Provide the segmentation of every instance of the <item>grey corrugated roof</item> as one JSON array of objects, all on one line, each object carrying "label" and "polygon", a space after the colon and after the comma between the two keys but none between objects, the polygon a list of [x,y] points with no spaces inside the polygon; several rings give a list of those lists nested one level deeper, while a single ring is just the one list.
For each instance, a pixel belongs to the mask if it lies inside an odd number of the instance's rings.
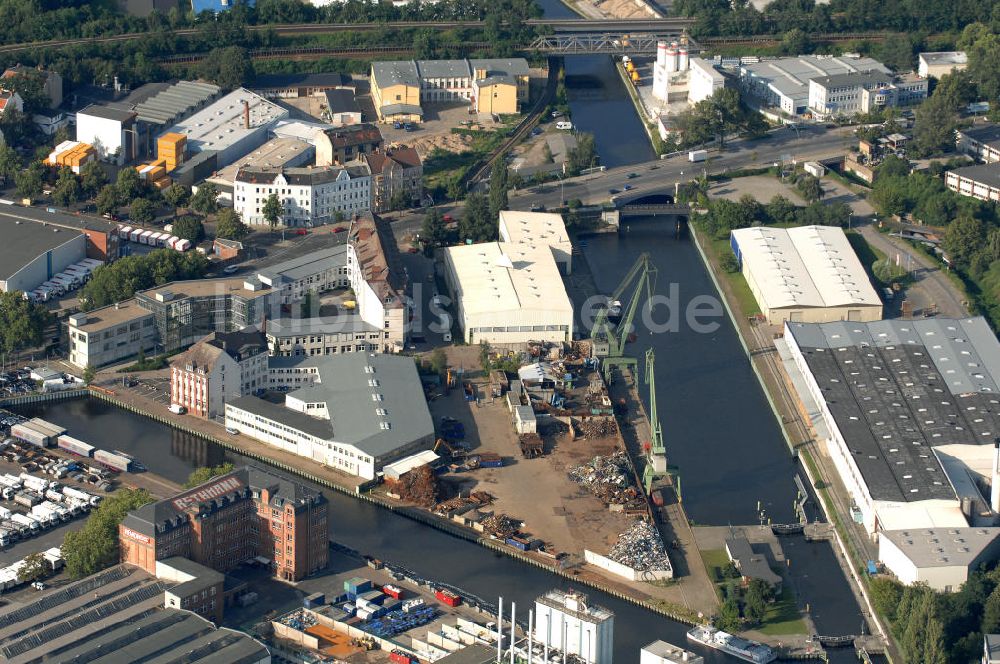
[{"label": "grey corrugated roof", "polygon": [[393,103],[395,104],[382,105],[381,110],[383,115],[389,115],[404,114],[415,115],[419,117],[423,117],[423,111],[421,107],[417,105],[400,103]]},{"label": "grey corrugated roof", "polygon": [[106,105],[91,104],[78,112],[78,114],[112,120],[124,123],[130,121],[135,117],[135,113],[128,110]]},{"label": "grey corrugated roof", "polygon": [[15,215],[21,211],[6,213],[0,210],[0,234],[4,238],[0,248],[0,280],[7,280],[36,258],[47,252],[74,240],[82,235],[82,231],[18,220]]},{"label": "grey corrugated roof", "polygon": [[[379,327],[367,323],[358,315],[339,315],[331,317],[320,317],[304,319],[282,318],[268,321],[267,332],[268,336],[281,337],[320,334],[347,333],[361,332],[366,333],[380,331]],[[270,358],[272,363],[277,358]]]},{"label": "grey corrugated roof", "polygon": [[380,89],[389,86],[403,84],[414,87],[420,87],[420,78],[415,61],[383,61],[372,63],[372,73]]},{"label": "grey corrugated roof", "polygon": [[489,76],[490,75],[528,76],[530,69],[527,60],[523,58],[511,58],[507,59],[473,59],[469,61],[471,68],[473,72],[478,69],[486,69]]},{"label": "grey corrugated roof", "polygon": [[948,172],[954,174],[959,177],[966,178],[975,182],[982,183],[994,187],[1000,187],[1000,163],[992,163],[988,164],[980,164],[954,169]]},{"label": "grey corrugated roof", "polygon": [[[328,268],[346,265],[347,261],[347,245],[339,245],[334,247],[313,252],[259,269],[258,273],[272,280],[277,277],[283,277],[291,281],[295,281],[314,274]],[[269,326],[279,321],[275,321],[269,321]]]},{"label": "grey corrugated roof", "polygon": [[[316,367],[320,378],[312,385],[290,392],[289,396],[308,402],[325,402],[330,420],[321,420],[254,397],[244,397],[228,402],[233,406],[254,413],[317,437],[353,446],[377,459],[420,439],[433,436],[434,428],[413,358],[403,356],[357,352],[332,356],[283,358],[283,366]],[[389,429],[381,429],[381,422],[388,422]],[[377,409],[385,409],[386,415],[378,414]],[[370,374],[365,367],[372,367]]]}]

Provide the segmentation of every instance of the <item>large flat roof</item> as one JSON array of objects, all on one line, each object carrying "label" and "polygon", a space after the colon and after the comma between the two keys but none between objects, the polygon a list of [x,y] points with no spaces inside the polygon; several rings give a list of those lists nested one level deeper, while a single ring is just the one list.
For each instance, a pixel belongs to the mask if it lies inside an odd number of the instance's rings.
[{"label": "large flat roof", "polygon": [[[192,152],[207,150],[224,150],[233,145],[248,135],[270,125],[274,122],[288,116],[290,111],[245,88],[239,88],[169,128],[165,133],[172,132],[186,135],[188,148]],[[250,127],[245,127],[244,103],[249,103]]]},{"label": "large flat roof", "polygon": [[891,542],[918,568],[962,566],[970,566],[1000,535],[1000,528],[992,527],[967,527],[963,528],[926,528],[899,530],[885,530],[880,533],[880,537],[886,538]]},{"label": "large flat roof", "polygon": [[158,287],[141,291],[137,295],[156,301],[158,295],[165,297],[164,301],[175,300],[186,297],[200,297],[214,295],[235,295],[250,299],[267,296],[273,292],[270,288],[262,284],[258,290],[251,290],[246,287],[248,280],[242,277],[237,278],[227,278],[192,280],[170,282]]},{"label": "large flat roof", "polygon": [[230,405],[281,423],[319,438],[353,446],[374,457],[381,457],[424,437],[433,437],[434,427],[413,358],[394,355],[357,352],[332,356],[284,358],[285,366],[316,367],[319,378],[311,385],[288,393],[286,398],[309,402],[325,402],[329,419],[316,418],[255,397],[244,397],[230,401]]},{"label": "large flat roof", "polygon": [[550,246],[568,244],[570,240],[562,216],[556,213],[542,212],[529,212],[509,210],[504,210],[499,213],[500,222],[506,230],[507,242]]},{"label": "large flat roof", "polygon": [[960,135],[980,143],[994,146],[1000,143],[1000,124],[994,124],[990,123],[957,130]]},{"label": "large flat roof", "polygon": [[285,167],[291,164],[297,166],[303,164],[315,150],[314,146],[297,138],[285,137],[279,137],[269,141],[220,170],[209,179],[232,184],[235,180],[238,172],[243,168],[259,168],[264,169]]},{"label": "large flat roof", "polygon": [[886,320],[869,323],[843,322],[817,324],[786,323],[787,337],[799,348],[874,500],[910,502],[934,499],[956,500],[957,494],[933,448],[945,445],[991,445],[1000,434],[1000,346],[983,317],[967,319]]},{"label": "large flat roof", "polygon": [[968,60],[966,52],[962,51],[947,51],[943,52],[923,52],[918,55],[919,59],[930,65],[953,64],[967,64]]},{"label": "large flat roof", "polygon": [[152,312],[140,307],[135,297],[121,302],[80,314],[86,316],[86,323],[74,327],[81,331],[89,333],[104,330],[110,327],[141,318],[145,316],[153,316]]},{"label": "large flat roof", "polygon": [[745,269],[749,270],[764,300],[760,304],[769,309],[796,307],[828,307],[857,305],[870,306],[881,306],[881,301],[842,229],[828,226],[806,226],[788,229],[765,227],[753,227],[734,230],[732,234],[738,245]]},{"label": "large flat roof", "polygon": [[258,276],[275,286],[276,282],[282,277],[290,281],[294,281],[311,276],[332,268],[338,268],[347,265],[347,248],[346,244],[316,251],[262,268],[258,272]]},{"label": "large flat roof", "polygon": [[4,239],[0,248],[0,280],[7,280],[39,256],[81,236],[81,231],[68,229],[64,227],[47,225],[30,221],[22,221],[11,215],[4,214],[0,210],[0,235]]},{"label": "large flat roof", "polygon": [[550,247],[520,244],[491,242],[487,243],[451,247],[444,250],[453,267],[462,300],[462,308],[468,314],[527,309],[542,310],[573,309]]},{"label": "large flat roof", "polygon": [[1000,163],[991,163],[989,164],[979,164],[950,170],[948,173],[996,188],[1000,187]]},{"label": "large flat roof", "polygon": [[814,78],[855,72],[874,71],[888,73],[889,69],[879,62],[870,58],[856,58],[808,55],[802,56],[763,60],[757,63],[740,65],[742,75],[765,83],[783,95],[794,98],[808,98],[809,81]]}]

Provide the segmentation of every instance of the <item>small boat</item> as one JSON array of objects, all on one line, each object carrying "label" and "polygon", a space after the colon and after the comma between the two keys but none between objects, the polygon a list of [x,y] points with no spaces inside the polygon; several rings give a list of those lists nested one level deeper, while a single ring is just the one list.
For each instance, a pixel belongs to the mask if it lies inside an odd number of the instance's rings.
[{"label": "small boat", "polygon": [[755,641],[736,636],[720,630],[710,625],[701,625],[693,628],[687,632],[688,639],[711,648],[716,649],[753,664],[768,664],[776,659],[777,655],[770,647]]}]

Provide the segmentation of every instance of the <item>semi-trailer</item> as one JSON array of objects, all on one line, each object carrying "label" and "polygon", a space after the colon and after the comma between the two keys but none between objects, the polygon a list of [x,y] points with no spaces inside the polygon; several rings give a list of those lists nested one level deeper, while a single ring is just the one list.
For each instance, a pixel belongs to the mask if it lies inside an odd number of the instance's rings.
[{"label": "semi-trailer", "polygon": [[72,453],[85,457],[90,457],[94,454],[95,447],[85,442],[64,434],[58,437],[57,442],[57,446]]},{"label": "semi-trailer", "polygon": [[38,532],[40,529],[40,524],[35,520],[24,514],[18,513],[14,513],[11,517],[11,521],[21,525],[33,532]]}]

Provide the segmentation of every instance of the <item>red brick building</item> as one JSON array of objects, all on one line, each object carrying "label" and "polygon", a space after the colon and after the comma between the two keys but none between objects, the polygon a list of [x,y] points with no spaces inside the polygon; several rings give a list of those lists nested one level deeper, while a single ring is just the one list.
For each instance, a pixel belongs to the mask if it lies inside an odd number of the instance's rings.
[{"label": "red brick building", "polygon": [[258,556],[272,560],[277,577],[287,580],[298,580],[327,566],[329,541],[328,504],[324,495],[285,478],[254,468],[241,468],[171,498],[146,505],[129,513],[119,527],[120,559],[156,575],[157,561],[177,556],[187,558],[219,572],[225,572]]}]

